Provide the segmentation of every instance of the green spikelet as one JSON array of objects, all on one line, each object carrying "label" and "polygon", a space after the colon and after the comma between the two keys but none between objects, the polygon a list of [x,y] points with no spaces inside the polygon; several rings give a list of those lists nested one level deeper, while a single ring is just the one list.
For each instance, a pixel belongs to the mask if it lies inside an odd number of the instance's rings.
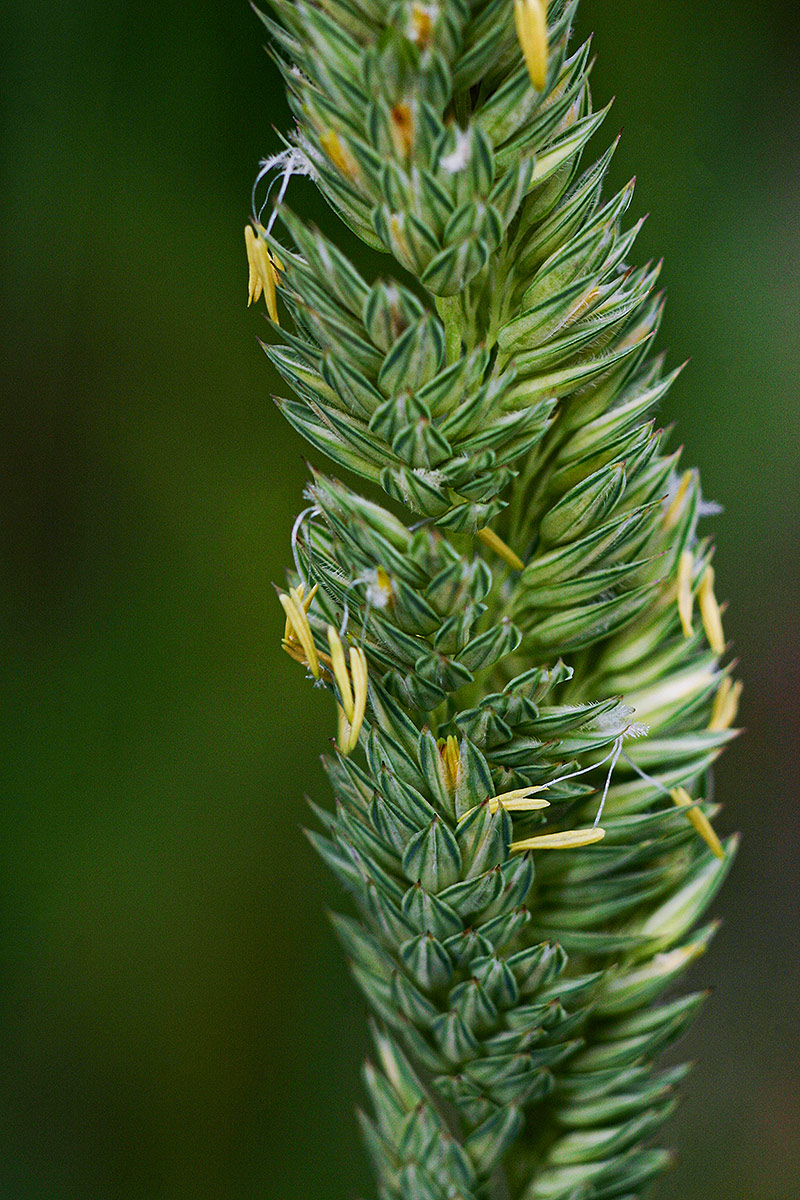
[{"label": "green spikelet", "polygon": [[266,23],[297,124],[284,153],[265,167],[285,183],[293,172],[309,174],[344,224],[385,257],[382,277],[366,280],[336,244],[279,202],[247,236],[253,299],[263,290],[276,325],[265,351],[291,389],[276,404],[295,428],[360,486],[314,470],[294,539],[296,573],[285,597],[285,649],[334,695],[339,711],[338,753],[328,763],[336,810],[320,809],[312,841],[351,897],[353,913],[334,922],[357,982],[375,1015],[375,1058],[364,1067],[371,1112],[361,1118],[381,1200],[605,1200],[636,1197],[670,1160],[650,1139],[673,1109],[682,1069],[657,1072],[656,1059],[691,1023],[705,996],[675,994],[674,982],[710,942],[715,926],[694,929],[729,868],[736,839],[720,843],[711,825],[710,770],[733,732],[739,688],[729,678],[698,473],[681,470],[656,417],[674,377],[652,346],[661,313],[656,267],[630,264],[638,226],[625,223],[633,185],[608,198],[602,188],[614,146],[587,167],[581,160],[605,113],[592,111],[587,47],[569,44],[575,0],[375,0],[274,0]]}]

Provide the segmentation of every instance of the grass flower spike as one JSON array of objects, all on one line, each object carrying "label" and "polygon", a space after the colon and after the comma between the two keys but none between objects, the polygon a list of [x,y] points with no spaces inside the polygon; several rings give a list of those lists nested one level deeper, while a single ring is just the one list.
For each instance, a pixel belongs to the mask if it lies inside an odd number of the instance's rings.
[{"label": "grass flower spike", "polygon": [[[710,776],[716,760],[733,736],[740,691],[726,653],[699,473],[681,466],[658,417],[677,375],[655,343],[663,308],[658,264],[637,265],[632,182],[610,194],[606,177],[616,143],[593,150],[606,110],[595,110],[589,88],[589,45],[573,42],[574,0],[272,0],[264,19],[295,119],[284,150],[261,166],[255,223],[246,230],[250,301],[264,295],[271,320],[265,351],[286,385],[275,404],[313,450],[305,505],[292,533],[293,571],[281,601],[285,650],[330,697],[338,735],[326,762],[336,806],[319,808],[310,839],[347,894],[334,925],[373,1021],[375,1052],[363,1070],[370,1108],[361,1125],[383,1200],[634,1200],[671,1161],[653,1139],[673,1110],[684,1068],[659,1068],[659,1056],[696,1018],[707,993],[682,994],[679,977],[709,944],[716,926],[698,924],[731,866],[737,839],[723,836]],[[291,175],[310,176],[332,211],[323,231],[292,208]],[[370,250],[367,274],[352,255],[358,239]]]}]

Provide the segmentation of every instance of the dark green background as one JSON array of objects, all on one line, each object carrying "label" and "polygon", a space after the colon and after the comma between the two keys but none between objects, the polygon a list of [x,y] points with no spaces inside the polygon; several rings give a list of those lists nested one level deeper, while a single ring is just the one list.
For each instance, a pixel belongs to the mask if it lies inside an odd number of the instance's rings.
[{"label": "dark green background", "polygon": [[[261,44],[263,31],[243,0],[196,0],[191,6],[92,0],[4,0],[0,22],[2,65],[2,337],[4,374],[2,632],[4,670],[0,810],[0,1196],[14,1200],[347,1200],[369,1186],[352,1115],[366,1040],[364,1016],[322,913],[337,893],[301,836],[304,790],[328,798],[316,760],[331,731],[329,707],[278,649],[280,615],[269,582],[283,578],[292,516],[301,502],[304,448],[269,403],[276,382],[255,342],[263,318],[247,310],[243,230],[258,157],[275,149],[287,112]],[[797,22],[792,3],[584,0],[581,30],[596,29],[595,98],[618,97],[606,132],[626,127],[613,172],[617,183],[638,172],[637,213],[652,210],[639,255],[665,255],[669,303],[662,340],[673,364],[692,356],[664,411],[726,513],[717,523],[719,592],[732,600],[725,626],[742,658],[747,734],[728,754],[717,779],[727,805],[720,826],[745,832],[740,862],[716,907],[725,927],[695,978],[719,989],[684,1049],[700,1060],[671,1133],[682,1162],[660,1191],[665,1200],[790,1200],[800,1171],[797,1057],[798,412],[799,208]]]}]

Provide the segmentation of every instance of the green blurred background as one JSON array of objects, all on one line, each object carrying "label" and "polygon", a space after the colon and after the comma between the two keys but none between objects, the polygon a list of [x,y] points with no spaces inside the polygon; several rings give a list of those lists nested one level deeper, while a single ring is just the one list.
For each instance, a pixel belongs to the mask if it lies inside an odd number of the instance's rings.
[{"label": "green blurred background", "polygon": [[[3,782],[0,807],[0,1195],[10,1200],[347,1200],[369,1189],[352,1113],[366,1040],[364,1016],[322,912],[337,893],[301,836],[305,790],[328,799],[317,758],[331,730],[328,706],[278,648],[281,620],[269,582],[283,579],[292,516],[301,503],[304,448],[269,403],[276,382],[255,341],[263,318],[247,310],[243,229],[259,156],[274,151],[288,112],[262,46],[262,29],[243,0],[137,5],[121,0],[4,0],[2,7],[1,218],[4,467],[2,477]],[[695,977],[719,990],[683,1050],[700,1060],[671,1133],[682,1159],[659,1193],[666,1200],[790,1200],[800,1173],[800,1086],[797,1073],[798,961],[798,366],[800,163],[798,156],[797,8],[791,2],[583,0],[581,31],[596,30],[595,98],[618,97],[606,133],[625,127],[613,181],[638,173],[636,212],[653,211],[640,240],[640,257],[666,254],[667,313],[663,338],[673,363],[692,357],[664,412],[726,513],[717,522],[719,591],[733,600],[725,624],[742,658],[747,731],[717,774],[726,828],[745,832],[740,861],[716,907],[726,924]]]}]

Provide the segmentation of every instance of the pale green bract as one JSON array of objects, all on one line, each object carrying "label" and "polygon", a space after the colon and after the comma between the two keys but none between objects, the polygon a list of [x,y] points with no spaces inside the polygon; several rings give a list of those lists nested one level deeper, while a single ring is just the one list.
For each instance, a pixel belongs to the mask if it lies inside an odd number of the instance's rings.
[{"label": "pale green bract", "polygon": [[[248,243],[255,288],[290,316],[264,350],[292,390],[276,403],[297,431],[347,473],[347,482],[315,470],[293,541],[295,559],[284,646],[334,693],[340,708],[340,746],[327,763],[337,807],[315,809],[321,828],[309,837],[352,898],[352,913],[334,921],[356,979],[373,1013],[376,1055],[364,1070],[371,1111],[361,1121],[383,1200],[633,1200],[670,1160],[650,1139],[672,1110],[684,1068],[656,1069],[657,1055],[687,1029],[705,995],[674,996],[674,982],[708,944],[715,926],[694,929],[728,870],[736,839],[716,840],[708,773],[732,736],[738,691],[726,666],[698,473],[681,470],[655,415],[675,377],[652,346],[661,313],[656,267],[629,265],[639,224],[625,224],[633,185],[608,198],[601,191],[614,146],[587,167],[580,163],[605,114],[591,109],[588,47],[569,44],[576,2],[553,0],[546,17],[526,25],[525,1],[492,0],[274,0],[266,23],[297,125],[271,170],[272,194]],[[346,226],[383,257],[380,279],[365,279],[334,240],[305,224],[284,199],[291,173],[309,174]]]}]

